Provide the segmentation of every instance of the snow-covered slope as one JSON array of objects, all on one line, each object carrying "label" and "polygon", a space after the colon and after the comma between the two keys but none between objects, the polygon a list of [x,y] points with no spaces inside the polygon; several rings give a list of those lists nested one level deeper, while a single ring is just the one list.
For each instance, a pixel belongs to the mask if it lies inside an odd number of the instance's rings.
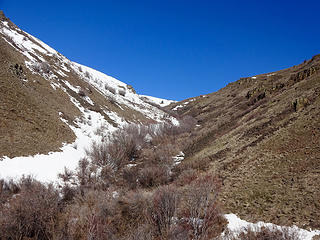
[{"label": "snow-covered slope", "polygon": [[56,111],[56,116],[60,118],[61,124],[66,124],[74,132],[76,139],[72,144],[64,144],[60,152],[52,152],[48,154],[40,154],[33,156],[10,158],[6,156],[0,156],[0,177],[17,177],[23,174],[33,174],[39,179],[45,181],[55,180],[58,173],[62,171],[64,167],[75,168],[79,159],[85,155],[85,148],[89,147],[92,141],[100,141],[113,131],[130,122],[171,122],[175,123],[178,121],[155,105],[164,106],[169,104],[173,101],[138,95],[132,87],[112,77],[93,69],[71,61],[46,44],[15,26],[10,20],[5,18],[0,23],[0,36],[6,43],[6,51],[17,56],[27,70],[27,74],[23,81],[26,87],[40,77],[50,85],[55,98],[62,92],[66,100],[80,113],[71,120],[65,117],[69,113]]}]

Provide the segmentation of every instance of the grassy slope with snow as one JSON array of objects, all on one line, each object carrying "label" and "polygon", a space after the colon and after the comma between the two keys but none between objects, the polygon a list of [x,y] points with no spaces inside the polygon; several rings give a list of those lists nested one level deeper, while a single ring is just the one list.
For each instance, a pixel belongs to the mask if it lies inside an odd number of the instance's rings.
[{"label": "grassy slope with snow", "polygon": [[[100,141],[104,137],[117,129],[105,119],[101,113],[90,110],[82,106],[80,102],[69,94],[66,88],[78,94],[81,90],[81,86],[75,86],[63,79],[70,73],[76,74],[79,78],[88,83],[107,99],[112,99],[120,107],[125,106],[141,113],[148,118],[160,122],[164,121],[168,118],[164,112],[158,108],[148,103],[144,96],[137,95],[132,88],[126,84],[112,77],[88,67],[71,61],[38,39],[24,32],[8,21],[2,21],[0,24],[0,32],[4,40],[13,48],[25,56],[25,66],[34,74],[39,74],[50,82],[51,87],[55,90],[59,88],[63,90],[69,97],[71,102],[78,108],[82,115],[75,120],[74,124],[70,124],[60,116],[60,119],[72,129],[76,136],[75,142],[62,147],[60,152],[52,152],[48,154],[39,154],[34,156],[9,158],[4,156],[0,162],[0,177],[6,178],[19,177],[24,174],[31,174],[41,181],[56,181],[58,173],[63,171],[64,167],[74,169],[77,165],[79,159],[85,155],[85,149],[89,147],[92,141]],[[47,57],[51,57],[57,59],[50,66],[52,70],[50,74],[42,72],[35,71],[35,67],[44,62]],[[116,112],[102,110],[120,128],[127,123],[126,119],[121,118]],[[95,104],[89,96],[84,97],[86,102],[93,106]],[[157,103],[160,99],[149,97],[152,101]],[[167,121],[175,122],[175,119],[171,117]],[[114,89],[115,93],[110,92],[110,88]],[[164,103],[172,102],[163,99]],[[103,128],[103,136],[101,133],[100,128]],[[61,86],[62,81],[66,87]]]}]

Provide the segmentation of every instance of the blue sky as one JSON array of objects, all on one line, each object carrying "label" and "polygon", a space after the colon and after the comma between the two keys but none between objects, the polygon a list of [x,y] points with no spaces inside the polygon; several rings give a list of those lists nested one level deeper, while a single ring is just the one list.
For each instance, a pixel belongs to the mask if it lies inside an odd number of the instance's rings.
[{"label": "blue sky", "polygon": [[248,1],[164,0],[160,0],[70,1],[38,1],[0,0],[0,7],[11,20],[22,29],[37,37],[72,60],[99,70],[124,82],[133,85],[138,93],[170,99],[180,100],[216,91],[239,78],[278,70],[295,65],[320,53],[320,20],[319,15],[320,1],[311,0],[297,1],[278,0],[260,1]]}]

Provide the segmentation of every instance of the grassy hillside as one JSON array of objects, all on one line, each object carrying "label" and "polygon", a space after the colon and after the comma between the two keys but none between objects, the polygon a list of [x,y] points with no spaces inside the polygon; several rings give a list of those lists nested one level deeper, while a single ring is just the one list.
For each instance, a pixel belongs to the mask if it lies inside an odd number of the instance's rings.
[{"label": "grassy hillside", "polygon": [[[147,123],[164,120],[167,115],[156,104],[152,105],[136,93],[132,87],[104,74],[71,61],[42,42],[23,31],[15,25],[0,11],[0,126],[0,157],[5,156],[11,157],[33,155],[39,153],[47,153],[51,151],[58,151],[64,143],[72,143],[75,139],[75,135],[69,126],[79,127],[77,121],[87,121],[91,119],[84,119],[82,109],[88,113],[93,112],[100,114],[105,120],[108,126],[117,128],[120,120],[124,123],[129,122]],[[67,120],[68,125],[60,119]]]},{"label": "grassy hillside", "polygon": [[320,191],[319,187],[320,159],[320,54],[310,60],[294,67],[276,72],[241,79],[228,85],[217,92],[211,94],[190,99],[175,104],[170,107],[183,115],[190,115],[196,118],[200,126],[196,129],[192,142],[186,149],[186,162],[192,163],[201,162],[208,165],[207,170],[220,176],[223,180],[223,191],[221,199],[224,203],[227,212],[236,213],[247,220],[256,221],[260,220],[269,221],[283,225],[297,224],[302,227],[320,228]]}]

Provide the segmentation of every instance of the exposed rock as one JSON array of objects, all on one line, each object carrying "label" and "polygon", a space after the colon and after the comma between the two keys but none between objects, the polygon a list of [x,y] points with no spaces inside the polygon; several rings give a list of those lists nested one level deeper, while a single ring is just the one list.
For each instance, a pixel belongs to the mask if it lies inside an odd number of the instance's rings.
[{"label": "exposed rock", "polygon": [[309,99],[305,97],[300,97],[302,98],[295,99],[292,103],[292,105],[295,111],[297,112],[303,109],[308,105],[310,104],[310,103]]},{"label": "exposed rock", "polygon": [[294,82],[298,82],[316,73],[318,69],[314,66],[299,72],[292,75],[291,75],[290,79],[294,81]]}]

